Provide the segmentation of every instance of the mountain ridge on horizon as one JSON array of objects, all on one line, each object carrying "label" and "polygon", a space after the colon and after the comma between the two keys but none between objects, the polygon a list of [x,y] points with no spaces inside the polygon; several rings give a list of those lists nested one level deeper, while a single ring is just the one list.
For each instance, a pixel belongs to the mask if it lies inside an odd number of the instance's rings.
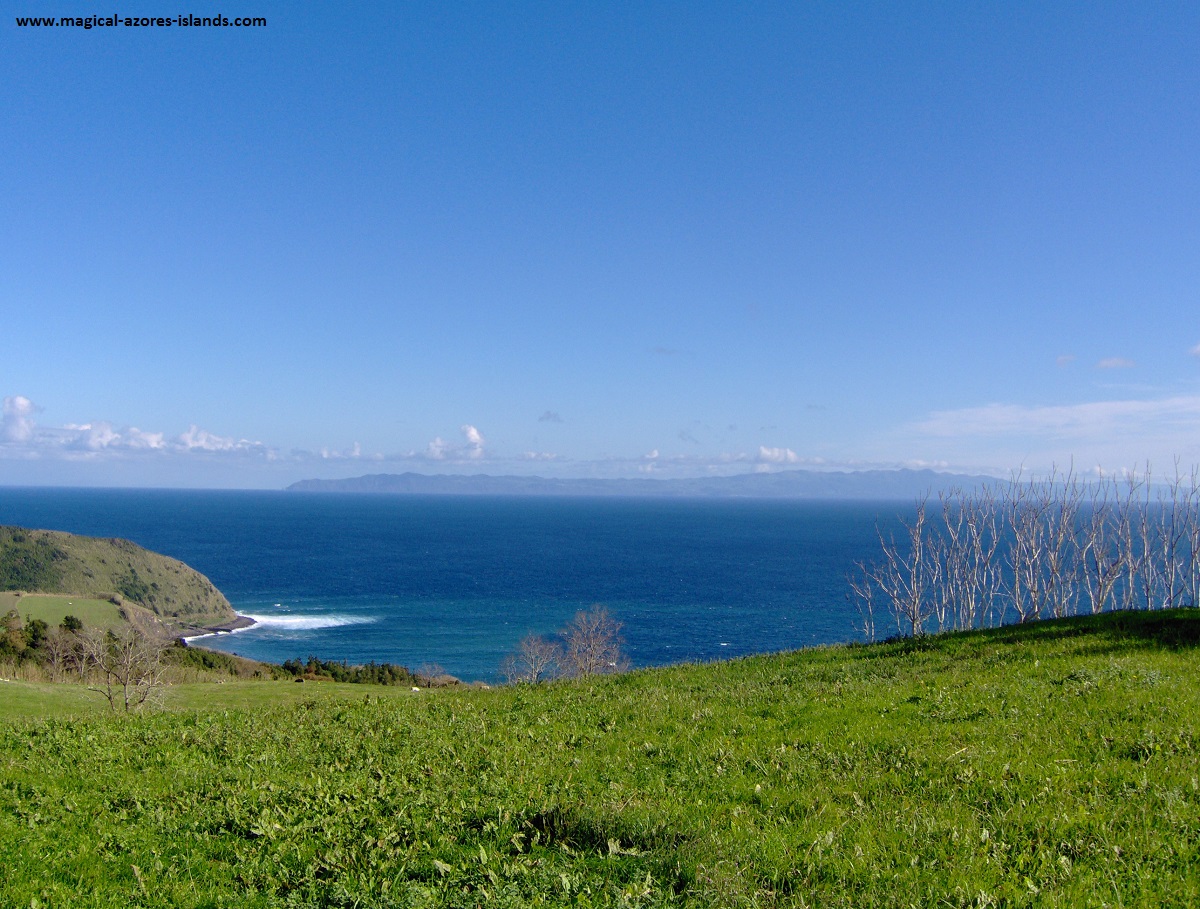
[{"label": "mountain ridge on horizon", "polygon": [[550,478],[534,476],[473,474],[469,475],[404,473],[400,474],[372,474],[340,479],[305,479],[289,485],[285,491],[304,492],[407,495],[586,496],[594,497],[613,496],[666,498],[855,499],[908,499],[954,487],[973,488],[996,480],[982,475],[942,473],[931,470],[898,469],[892,470],[840,471],[797,470],[681,479],[629,478]]}]

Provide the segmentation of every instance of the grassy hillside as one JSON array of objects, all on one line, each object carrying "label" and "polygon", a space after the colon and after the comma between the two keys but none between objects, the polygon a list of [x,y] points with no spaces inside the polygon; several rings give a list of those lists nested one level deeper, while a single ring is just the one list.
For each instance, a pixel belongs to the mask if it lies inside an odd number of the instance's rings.
[{"label": "grassy hillside", "polygon": [[229,603],[206,577],[177,560],[148,551],[127,540],[93,538],[58,532],[2,526],[0,530],[0,590],[48,593],[103,599],[112,597],[144,607],[166,622],[183,627],[205,626],[233,620],[235,615]]},{"label": "grassy hillside", "polygon": [[112,600],[61,594],[26,594],[12,591],[0,592],[0,615],[14,608],[26,622],[32,619],[44,621],[52,628],[61,624],[67,615],[73,615],[83,622],[85,626],[105,629],[121,627],[125,620],[121,614],[121,609]]},{"label": "grassy hillside", "polygon": [[327,907],[492,906],[1180,906],[1200,904],[1200,610],[1119,614],[878,645],[826,649],[537,687],[420,692],[271,683],[176,690],[166,712],[129,718],[83,717],[0,721],[0,835],[6,872],[0,879],[2,905]]}]

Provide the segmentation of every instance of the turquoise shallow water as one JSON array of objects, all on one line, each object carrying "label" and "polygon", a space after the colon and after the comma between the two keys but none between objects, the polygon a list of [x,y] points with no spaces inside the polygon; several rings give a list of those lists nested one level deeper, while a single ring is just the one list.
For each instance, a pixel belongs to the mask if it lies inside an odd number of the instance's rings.
[{"label": "turquoise shallow water", "polygon": [[579,608],[602,602],[623,623],[628,654],[637,666],[719,658],[857,639],[854,608],[846,601],[846,576],[856,560],[877,556],[876,521],[887,525],[905,510],[903,503],[840,503],[697,500],[360,496],[270,492],[42,489],[0,488],[0,523],[124,538],[183,560],[209,576],[241,613],[255,616],[260,624],[245,632],[203,639],[204,645],[273,661],[312,655],[327,659],[439,665],[460,678],[494,680],[504,655],[527,632],[549,633],[562,627]]}]

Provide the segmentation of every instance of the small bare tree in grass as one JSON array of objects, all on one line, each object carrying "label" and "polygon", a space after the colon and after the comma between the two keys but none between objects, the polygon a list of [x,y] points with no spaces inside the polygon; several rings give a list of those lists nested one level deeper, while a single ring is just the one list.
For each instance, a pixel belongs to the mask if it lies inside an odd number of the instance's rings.
[{"label": "small bare tree in grass", "polygon": [[597,604],[587,610],[579,611],[563,632],[564,646],[563,655],[565,672],[570,676],[581,677],[622,672],[628,669],[629,663],[622,650],[624,642],[620,634],[622,624],[613,617],[603,605]]},{"label": "small bare tree in grass", "polygon": [[876,641],[875,610],[875,597],[877,586],[875,567],[859,560],[855,566],[856,572],[847,576],[849,587],[847,598],[853,602],[857,609],[860,619],[860,628],[868,642]]},{"label": "small bare tree in grass", "polygon": [[1023,482],[1019,475],[1014,475],[1010,482],[1005,502],[1010,540],[1006,555],[1007,573],[1006,597],[1014,609],[1020,623],[1036,620],[1041,616],[1046,596],[1046,583],[1044,561],[1048,535],[1047,513],[1052,503],[1040,495],[1039,487],[1034,480]]},{"label": "small bare tree in grass", "polygon": [[1191,543],[1191,527],[1196,523],[1196,488],[1194,467],[1191,485],[1186,485],[1180,469],[1180,460],[1175,458],[1174,475],[1165,488],[1159,490],[1157,506],[1154,510],[1156,528],[1157,560],[1160,566],[1160,589],[1156,599],[1161,608],[1173,608],[1193,602],[1190,589],[1189,567],[1193,554],[1188,550]]},{"label": "small bare tree in grass", "polygon": [[518,643],[517,650],[505,659],[502,670],[508,682],[536,684],[557,677],[564,661],[564,653],[562,645],[553,639],[530,632]]},{"label": "small bare tree in grass", "polygon": [[72,671],[79,673],[81,677],[86,670],[86,665],[83,661],[79,635],[76,630],[68,630],[61,626],[51,631],[46,638],[43,646],[46,664],[52,680],[58,681]]},{"label": "small bare tree in grass", "polygon": [[1101,479],[1089,489],[1090,499],[1087,518],[1082,527],[1083,540],[1080,545],[1081,573],[1086,594],[1086,604],[1090,614],[1098,614],[1115,607],[1118,586],[1127,569],[1125,550],[1121,545],[1122,523],[1128,516],[1113,505],[1119,490],[1115,483]]},{"label": "small bare tree in grass", "polygon": [[1185,535],[1187,558],[1185,564],[1184,582],[1185,600],[1183,604],[1194,607],[1200,606],[1200,466],[1193,466],[1190,476],[1190,485],[1184,492],[1187,509],[1187,518]]},{"label": "small bare tree in grass", "polygon": [[940,564],[936,558],[935,544],[926,527],[926,507],[928,499],[927,495],[917,500],[915,520],[903,522],[904,542],[898,545],[894,539],[884,537],[882,530],[877,530],[884,558],[874,569],[873,576],[876,584],[890,607],[897,626],[918,637],[926,632],[925,624],[933,610],[933,596],[940,578]]},{"label": "small bare tree in grass", "polygon": [[1040,484],[1038,494],[1044,506],[1047,525],[1045,556],[1045,603],[1050,617],[1061,618],[1073,614],[1078,601],[1081,567],[1081,543],[1079,529],[1079,515],[1085,492],[1076,477],[1072,466],[1062,475],[1053,467],[1050,476]]},{"label": "small bare tree in grass", "polygon": [[168,645],[167,640],[129,624],[116,631],[93,630],[79,635],[84,654],[96,682],[88,688],[104,695],[113,711],[121,707],[127,712],[138,709],[150,701],[164,685],[164,658]]}]

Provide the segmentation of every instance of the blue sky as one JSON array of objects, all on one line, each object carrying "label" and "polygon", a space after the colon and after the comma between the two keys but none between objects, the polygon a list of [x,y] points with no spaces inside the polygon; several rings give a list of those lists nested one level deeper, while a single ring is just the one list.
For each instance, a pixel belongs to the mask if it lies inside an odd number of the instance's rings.
[{"label": "blue sky", "polygon": [[668,477],[785,469],[923,466],[1000,474],[1073,462],[1081,469],[1200,463],[1200,115],[1200,8],[1193,4],[357,4],[347,7],[253,2],[232,12],[267,17],[266,28],[17,28],[15,15],[96,15],[89,5],[6,0],[0,32],[0,337],[0,484],[278,487],[297,479],[400,471]]}]

